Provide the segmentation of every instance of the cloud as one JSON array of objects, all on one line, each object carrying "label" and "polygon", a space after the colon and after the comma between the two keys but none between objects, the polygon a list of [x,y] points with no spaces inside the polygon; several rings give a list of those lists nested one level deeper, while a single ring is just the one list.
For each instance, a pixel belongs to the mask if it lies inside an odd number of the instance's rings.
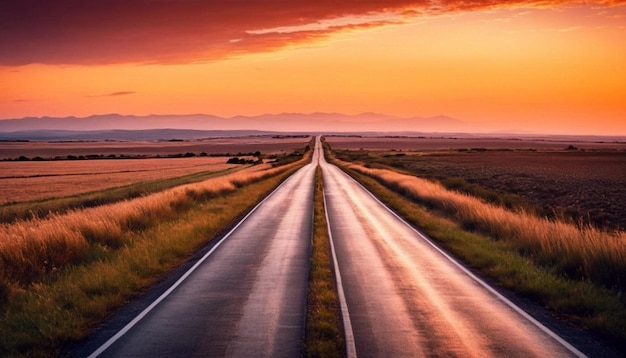
[{"label": "cloud", "polygon": [[327,0],[243,0],[221,1],[183,0],[0,0],[0,49],[0,65],[16,66],[34,63],[59,64],[167,63],[179,63],[215,60],[244,53],[276,50],[289,45],[321,40],[337,32],[401,22],[409,18],[445,13],[512,7],[541,7],[583,3],[604,6],[625,4],[626,0],[583,1],[569,0],[354,0],[335,1]]},{"label": "cloud", "polygon": [[107,95],[105,96],[109,96],[111,97],[116,96],[120,96],[134,94],[137,92],[131,91],[120,91],[118,92],[114,92]]},{"label": "cloud", "polygon": [[95,95],[89,96],[87,97],[113,97],[129,95],[137,93],[133,91],[117,91],[119,92],[114,92],[106,94],[99,95]]}]

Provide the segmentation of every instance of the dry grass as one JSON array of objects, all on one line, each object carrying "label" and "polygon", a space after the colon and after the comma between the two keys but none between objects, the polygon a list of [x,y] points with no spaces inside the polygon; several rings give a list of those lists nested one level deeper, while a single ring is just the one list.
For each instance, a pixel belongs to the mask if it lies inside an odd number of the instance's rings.
[{"label": "dry grass", "polygon": [[81,339],[104,320],[111,312],[142,292],[171,269],[185,261],[201,247],[225,230],[288,176],[310,160],[310,151],[298,162],[274,168],[269,165],[255,165],[230,174],[172,188],[141,197],[92,208],[54,213],[45,218],[15,221],[11,224],[0,225],[0,356],[27,356],[38,357],[63,356],[62,350],[70,343]]},{"label": "dry grass", "polygon": [[314,231],[312,240],[311,261],[310,267],[305,339],[306,357],[341,357],[345,355],[343,333],[339,303],[336,291],[332,262],[330,244],[325,213],[323,195],[323,184],[320,166],[316,169],[314,200]]},{"label": "dry grass", "polygon": [[109,205],[79,210],[75,210],[62,214],[56,214],[44,219],[21,220],[10,224],[0,225],[0,280],[11,282],[18,282],[23,285],[34,281],[48,273],[55,272],[67,264],[88,260],[90,244],[114,249],[127,245],[130,235],[127,233],[141,231],[161,221],[170,219],[196,202],[220,195],[248,183],[285,171],[289,167],[270,168],[265,165],[259,165],[231,174],[197,183],[181,186],[151,195]]},{"label": "dry grass", "polygon": [[0,203],[28,201],[52,197],[66,196],[89,192],[141,182],[172,178],[200,172],[216,172],[237,166],[233,164],[226,164],[227,158],[219,157],[197,157],[193,158],[98,160],[23,162],[0,162]]},{"label": "dry grass", "polygon": [[99,244],[91,244],[89,256],[79,263],[68,265],[27,285],[9,284],[0,300],[0,356],[17,356],[44,357],[65,356],[62,351],[69,343],[78,341],[100,324],[111,312],[142,292],[169,270],[183,263],[198,249],[227,229],[235,220],[252,207],[288,176],[305,163],[303,161],[282,171],[272,171],[275,175],[204,201],[195,202],[187,209],[179,208],[179,212],[171,218],[162,218],[145,230],[124,232],[123,246],[117,249]]},{"label": "dry grass", "polygon": [[626,326],[626,308],[621,291],[607,289],[587,280],[571,280],[549,267],[541,267],[527,257],[522,256],[509,240],[493,240],[492,236],[465,230],[454,220],[445,217],[440,210],[429,210],[424,206],[424,202],[417,200],[406,194],[400,194],[398,189],[372,177],[344,167],[351,175],[400,215],[427,234],[443,247],[474,270],[499,286],[533,301],[579,327],[595,333],[611,342],[618,350],[626,352]]},{"label": "dry grass", "polygon": [[531,257],[538,263],[555,269],[562,274],[574,279],[587,279],[610,288],[626,289],[626,232],[608,233],[589,226],[582,227],[534,216],[525,212],[514,212],[495,205],[488,204],[474,197],[447,190],[441,185],[419,178],[383,169],[371,169],[359,165],[343,163],[350,168],[373,177],[395,190],[413,198],[431,208],[445,212],[468,229],[486,233],[496,239],[513,243],[518,250]]},{"label": "dry grass", "polygon": [[[370,167],[390,169],[428,179],[438,180],[447,188],[467,193],[510,208],[523,206],[538,215],[575,222],[582,221],[604,230],[626,230],[626,218],[623,214],[626,210],[626,144],[623,151],[603,149],[567,150],[561,142],[561,150],[542,150],[486,149],[481,151],[477,149],[405,151],[360,151],[334,150],[339,159],[355,162],[363,161]],[[490,145],[486,139],[483,144]]]}]

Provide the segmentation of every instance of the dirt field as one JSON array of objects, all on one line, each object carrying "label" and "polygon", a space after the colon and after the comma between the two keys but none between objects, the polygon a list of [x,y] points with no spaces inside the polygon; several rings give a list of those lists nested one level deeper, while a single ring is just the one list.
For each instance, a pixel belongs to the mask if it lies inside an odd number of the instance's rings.
[{"label": "dirt field", "polygon": [[[226,164],[227,157],[211,155],[239,156],[243,153],[253,153],[258,151],[265,155],[288,153],[308,145],[310,138],[296,138],[292,137],[276,138],[266,136],[262,137],[220,138],[197,141],[167,142],[115,142],[111,141],[93,142],[0,142],[0,159],[15,159],[23,156],[29,159],[40,157],[46,159],[71,156],[138,157],[146,156],[151,158],[140,159],[114,159],[35,161],[0,161],[0,203],[34,200],[53,196],[57,197],[121,186],[143,181],[171,178],[199,172],[223,170],[237,165]],[[151,157],[181,156],[187,153],[199,154],[206,153],[210,156],[186,158],[167,158],[159,159]]]},{"label": "dirt field", "polygon": [[275,154],[283,152],[289,152],[307,145],[311,138],[301,138],[287,137],[283,138],[261,137],[242,137],[240,138],[218,138],[194,141],[172,142],[120,142],[110,141],[88,142],[4,142],[0,143],[0,160],[8,158],[13,159],[23,156],[30,158],[38,157],[47,158],[53,158],[59,156],[76,155],[74,156],[101,155],[107,156],[112,154],[118,156],[122,155],[135,156],[143,155],[154,156],[158,155],[165,156],[191,152],[197,154],[204,152],[211,154],[228,154],[247,153],[259,151],[263,154]]},{"label": "dirt field", "polygon": [[196,157],[189,158],[155,159],[93,160],[26,162],[0,162],[0,203],[34,200],[43,198],[64,196],[126,185],[138,182],[177,177],[200,172],[213,171],[218,171],[237,166],[233,164],[226,164],[226,157]]},{"label": "dirt field", "polygon": [[366,150],[429,151],[468,149],[494,149],[533,150],[562,150],[572,145],[581,150],[607,150],[626,151],[626,142],[608,141],[604,142],[583,140],[573,137],[569,140],[561,139],[550,139],[528,138],[523,139],[511,138],[483,138],[461,137],[456,138],[450,137],[325,137],[327,142],[336,148],[355,150],[361,149]]},{"label": "dirt field", "polygon": [[[334,149],[347,148],[353,150],[360,148],[378,149],[362,157],[364,161],[381,163],[410,171],[420,176],[439,179],[462,178],[471,183],[502,193],[515,193],[545,216],[556,215],[592,223],[602,228],[624,230],[626,225],[626,144],[612,143],[535,141],[475,139],[417,139],[365,138],[326,138]],[[577,150],[565,150],[571,144]]]}]

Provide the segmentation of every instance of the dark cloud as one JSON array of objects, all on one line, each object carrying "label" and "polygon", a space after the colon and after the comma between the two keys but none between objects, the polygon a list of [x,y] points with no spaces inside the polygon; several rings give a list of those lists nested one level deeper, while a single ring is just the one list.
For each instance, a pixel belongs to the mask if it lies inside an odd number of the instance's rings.
[{"label": "dark cloud", "polygon": [[[240,53],[272,50],[294,43],[318,40],[332,33],[357,27],[376,26],[389,21],[360,22],[319,28],[311,30],[301,26],[351,16],[365,16],[373,14],[387,14],[406,17],[421,16],[425,14],[458,11],[466,11],[505,6],[546,6],[577,2],[570,0],[513,0],[509,1],[479,0],[387,0],[383,1],[365,0],[263,0],[205,1],[201,0],[0,0],[0,65],[16,66],[32,63],[66,64],[151,63],[175,63],[213,60]],[[301,31],[256,33],[256,30],[297,27]],[[608,0],[584,3],[612,5],[625,3],[626,0]]]},{"label": "dark cloud", "polygon": [[137,93],[134,91],[120,91],[116,92],[113,92],[108,94],[89,96],[90,97],[115,97],[120,96],[131,95]]},{"label": "dark cloud", "polygon": [[131,91],[120,91],[118,92],[114,92],[107,95],[105,96],[111,96],[109,97],[118,96],[122,96],[127,95],[134,94],[137,92]]}]

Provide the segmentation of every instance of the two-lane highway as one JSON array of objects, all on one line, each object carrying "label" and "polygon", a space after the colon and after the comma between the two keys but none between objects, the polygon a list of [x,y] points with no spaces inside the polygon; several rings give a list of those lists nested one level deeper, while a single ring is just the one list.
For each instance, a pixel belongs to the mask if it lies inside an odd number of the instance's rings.
[{"label": "two-lane highway", "polygon": [[[312,223],[312,213],[315,164],[310,163],[288,179],[231,232],[173,287],[116,335],[92,353],[91,357],[193,357],[297,357],[303,354],[303,341]],[[313,163],[317,163],[318,150],[315,151]]]},{"label": "two-lane highway", "polygon": [[581,355],[578,351],[532,322],[512,306],[440,251],[425,238],[389,210],[341,170],[321,159],[329,226],[345,296],[344,308],[348,311],[353,338],[354,344],[348,351],[362,357],[555,357]]}]

